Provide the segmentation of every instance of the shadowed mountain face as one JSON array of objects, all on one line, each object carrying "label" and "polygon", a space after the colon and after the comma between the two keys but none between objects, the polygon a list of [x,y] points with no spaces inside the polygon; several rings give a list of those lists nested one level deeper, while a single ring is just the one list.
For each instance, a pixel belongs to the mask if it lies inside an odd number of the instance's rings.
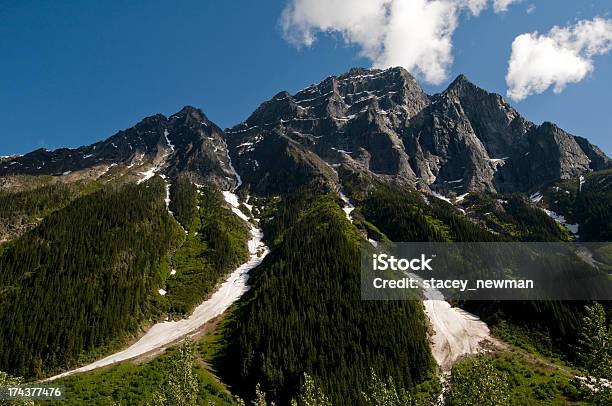
[{"label": "shadowed mountain face", "polygon": [[[451,188],[461,192],[488,190],[503,192],[527,191],[557,179],[566,179],[593,170],[603,169],[611,165],[608,157],[587,141],[570,135],[549,122],[538,126],[526,120],[503,100],[500,95],[488,93],[469,82],[464,76],[459,76],[445,91],[432,97],[432,103],[410,122],[405,139],[417,148],[421,147],[430,157],[427,163],[438,160],[439,164],[430,173],[423,171],[420,176],[433,188],[449,189],[448,184],[452,184]],[[422,161],[415,159],[415,164],[422,165]]]},{"label": "shadowed mountain face", "polygon": [[[400,67],[386,70],[352,69],[349,73],[336,77],[332,76],[293,95],[283,92],[263,104],[244,122],[226,131],[230,151],[236,167],[256,193],[279,193],[288,187],[286,173],[289,165],[312,180],[332,186],[334,176],[329,174],[329,166],[342,168],[342,173],[351,172],[367,177],[395,181],[445,193],[489,190],[501,192],[528,191],[555,180],[568,178],[590,171],[610,167],[610,160],[603,152],[583,138],[572,136],[549,122],[539,126],[526,120],[499,95],[486,92],[471,83],[462,74],[442,93],[431,96],[425,94],[410,74]],[[276,145],[273,154],[270,149],[271,144]]]},{"label": "shadowed mountain face", "polygon": [[363,179],[396,182],[446,194],[472,191],[527,192],[551,182],[610,167],[610,159],[598,148],[583,138],[572,136],[551,123],[535,124],[525,119],[499,96],[478,88],[461,75],[444,92],[431,96],[425,94],[411,75],[403,69],[372,70],[355,68],[340,76],[332,76],[293,95],[282,92],[263,104],[244,122],[224,132],[214,124],[198,109],[187,107],[168,118],[159,114],[145,119],[133,127],[95,144],[75,149],[37,150],[21,157],[0,159],[0,176],[12,174],[37,174],[58,175],[99,165],[126,164],[151,162],[172,178],[186,172],[195,182],[212,182],[226,189],[236,185],[236,178],[229,156],[246,184],[253,192],[266,195],[285,193],[305,184],[333,190],[338,188],[338,171],[341,177],[356,175]]}]

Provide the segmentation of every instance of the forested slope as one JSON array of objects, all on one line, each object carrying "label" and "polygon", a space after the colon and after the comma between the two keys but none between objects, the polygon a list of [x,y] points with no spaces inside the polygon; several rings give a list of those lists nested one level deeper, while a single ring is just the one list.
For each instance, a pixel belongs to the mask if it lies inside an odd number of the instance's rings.
[{"label": "forested slope", "polygon": [[265,229],[274,245],[273,252],[255,272],[252,288],[226,334],[227,348],[217,362],[223,376],[246,397],[252,397],[255,385],[260,382],[263,390],[282,405],[298,392],[304,372],[308,372],[329,396],[334,405],[357,405],[365,402],[360,392],[367,388],[371,368],[382,376],[391,376],[403,387],[409,388],[429,377],[433,367],[426,331],[425,316],[420,302],[374,302],[361,300],[359,252],[361,239],[346,218],[336,197],[332,195],[319,195],[303,190],[282,201]]},{"label": "forested slope", "polygon": [[140,185],[110,186],[76,200],[62,210],[53,213],[44,219],[40,225],[20,238],[5,245],[0,259],[0,369],[24,376],[40,376],[74,365],[81,356],[90,356],[101,348],[120,342],[157,314],[154,290],[161,283],[160,264],[180,230],[166,211],[163,198],[165,193],[163,181],[158,177]]},{"label": "forested slope", "polygon": [[183,241],[173,254],[170,266],[176,273],[166,279],[166,287],[167,293],[166,298],[169,302],[169,312],[181,316],[187,315],[213,291],[215,287],[228,273],[247,260],[248,256],[247,241],[249,237],[249,232],[245,222],[234,214],[227,206],[221,193],[212,186],[203,186],[198,188],[185,177],[180,177],[171,187],[171,203],[170,208],[187,232]]},{"label": "forested slope", "polygon": [[43,185],[29,189],[13,191],[5,190],[0,190],[0,242],[14,238],[22,234],[29,229],[33,227],[43,218],[54,210],[63,207],[76,197],[79,188],[77,185],[69,184],[58,183]]},{"label": "forested slope", "polygon": [[582,181],[576,178],[557,182],[543,193],[543,200],[554,212],[564,215],[567,222],[579,224],[579,233],[581,241],[612,241],[612,171],[606,170],[585,175]]},{"label": "forested slope", "polygon": [[504,239],[493,234],[481,226],[472,222],[451,205],[438,199],[425,200],[425,197],[412,189],[379,185],[368,193],[359,201],[360,207],[358,213],[362,213],[364,218],[378,228],[390,239],[396,241],[500,241]]},{"label": "forested slope", "polygon": [[[482,241],[559,241],[566,238],[566,234],[541,210],[528,206],[523,197],[516,195],[509,197],[503,209],[495,208],[492,202],[496,200],[487,195],[475,195],[467,198],[473,210],[490,210],[489,220],[492,216],[504,223],[498,234],[494,234],[484,226],[489,222],[477,223],[470,220],[452,205],[438,199],[425,200],[413,190],[381,186],[369,192],[363,200],[361,210],[366,221],[371,223],[393,241],[455,241],[459,242]],[[577,343],[577,333],[583,313],[584,303],[580,302],[545,301],[509,301],[491,302],[477,301],[463,303],[463,307],[477,314],[492,327],[507,321],[526,331],[536,346],[546,347],[547,352],[564,352],[566,357],[573,358],[572,349]]]}]

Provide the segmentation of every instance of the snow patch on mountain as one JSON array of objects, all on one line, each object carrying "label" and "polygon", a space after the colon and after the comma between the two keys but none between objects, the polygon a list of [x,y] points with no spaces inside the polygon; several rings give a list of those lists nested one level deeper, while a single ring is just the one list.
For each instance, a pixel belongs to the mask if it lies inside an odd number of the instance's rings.
[{"label": "snow patch on mountain", "polygon": [[339,190],[339,195],[341,199],[345,204],[343,208],[343,210],[348,220],[352,223],[353,221],[351,213],[355,210],[355,206],[351,204],[349,198],[344,194],[342,190]]},{"label": "snow patch on mountain", "polygon": [[451,200],[448,198],[434,191],[432,191],[432,195],[437,198],[441,200],[445,201],[450,204],[452,204]]},{"label": "snow patch on mountain", "polygon": [[546,214],[558,223],[568,229],[573,235],[577,235],[579,230],[579,224],[572,224],[568,223],[564,216],[556,213],[554,211],[546,209],[543,209]]},{"label": "snow patch on mountain", "polygon": [[175,147],[171,142],[168,136],[169,134],[168,130],[166,128],[164,131],[164,136],[168,146],[173,154],[175,151]]},{"label": "snow patch on mountain", "polygon": [[137,184],[140,184],[150,179],[155,176],[156,172],[159,169],[156,167],[154,167],[144,172],[139,173],[143,176],[137,181]]},{"label": "snow patch on mountain", "polygon": [[233,212],[242,219],[247,222],[249,222],[249,217],[242,212],[239,208],[240,204],[239,201],[238,196],[233,193],[229,191],[224,191],[223,196],[226,202],[229,203]]},{"label": "snow patch on mountain", "polygon": [[535,203],[539,203],[543,199],[543,195],[540,192],[536,192],[531,195],[530,196],[531,201]]}]

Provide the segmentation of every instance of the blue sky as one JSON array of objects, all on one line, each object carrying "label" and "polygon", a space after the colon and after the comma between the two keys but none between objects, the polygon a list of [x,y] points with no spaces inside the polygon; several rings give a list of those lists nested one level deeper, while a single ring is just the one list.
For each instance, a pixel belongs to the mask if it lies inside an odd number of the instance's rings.
[{"label": "blue sky", "polygon": [[[360,47],[346,44],[339,35],[319,35],[312,46],[298,49],[284,39],[279,19],[287,1],[137,1],[56,1],[0,0],[0,155],[24,153],[37,148],[75,147],[103,139],[155,113],[171,114],[188,104],[202,108],[209,118],[224,128],[241,122],[261,103],[281,90],[296,91],[333,74],[339,74],[354,66],[371,66],[371,61],[359,56]],[[437,85],[420,82],[428,93],[439,92],[460,73],[464,73],[476,84],[488,90],[506,94],[505,78],[513,39],[520,34],[536,31],[545,33],[555,25],[570,25],[577,20],[609,15],[611,8],[606,1],[525,0],[510,6],[507,12],[496,15],[489,7],[477,17],[462,13],[453,36],[453,62],[446,79]],[[579,83],[569,84],[560,95],[548,90],[512,104],[526,117],[534,122],[552,121],[573,134],[585,136],[612,155],[612,127],[610,94],[612,89],[612,53],[593,57],[595,70]],[[528,14],[526,9],[535,4],[535,10]]]}]

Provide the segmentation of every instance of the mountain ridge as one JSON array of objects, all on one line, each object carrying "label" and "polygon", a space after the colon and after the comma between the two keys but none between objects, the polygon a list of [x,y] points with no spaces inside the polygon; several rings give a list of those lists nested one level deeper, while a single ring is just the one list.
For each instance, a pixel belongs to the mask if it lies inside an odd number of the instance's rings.
[{"label": "mountain ridge", "polygon": [[338,76],[332,75],[293,94],[282,91],[263,103],[242,123],[223,130],[207,118],[202,110],[188,105],[171,116],[156,114],[145,118],[132,127],[118,132],[105,140],[74,149],[62,148],[52,151],[38,149],[22,156],[3,158],[0,162],[0,176],[19,174],[58,176],[99,165],[125,164],[129,167],[146,163],[161,165],[164,173],[173,178],[184,172],[196,182],[211,182],[228,189],[237,185],[234,168],[244,177],[247,188],[264,195],[285,192],[308,183],[314,183],[325,189],[336,190],[340,187],[337,173],[394,182],[444,194],[460,194],[473,191],[528,192],[552,182],[611,167],[612,163],[604,152],[585,138],[571,135],[548,121],[538,125],[526,119],[498,94],[488,92],[474,84],[464,75],[460,75],[442,92],[429,95],[422,90],[412,75],[401,67],[382,69],[353,68]]},{"label": "mountain ridge", "polygon": [[274,172],[275,166],[255,145],[267,136],[288,136],[332,166],[341,166],[347,171],[386,181],[394,181],[446,194],[474,191],[526,192],[558,179],[566,179],[586,172],[610,168],[610,159],[598,148],[585,139],[575,137],[548,123],[537,125],[524,118],[498,94],[488,92],[469,81],[465,75],[460,75],[442,92],[427,96],[408,72],[401,68],[378,70],[355,68],[342,75],[329,77],[292,95],[285,91],[260,105],[246,121],[226,130],[232,156],[238,169],[250,177],[255,189],[266,194],[279,192],[260,185],[258,180]]},{"label": "mountain ridge", "polygon": [[146,117],[130,128],[119,131],[110,137],[102,141],[72,149],[62,148],[51,151],[40,148],[29,153],[6,161],[0,168],[0,176],[16,174],[61,176],[76,171],[102,165],[107,167],[119,164],[139,168],[146,165],[162,166],[163,172],[174,179],[184,172],[194,181],[200,183],[211,182],[228,189],[236,183],[227,152],[223,130],[207,118],[201,109],[190,106],[186,106],[178,112],[167,117],[161,114]]}]

